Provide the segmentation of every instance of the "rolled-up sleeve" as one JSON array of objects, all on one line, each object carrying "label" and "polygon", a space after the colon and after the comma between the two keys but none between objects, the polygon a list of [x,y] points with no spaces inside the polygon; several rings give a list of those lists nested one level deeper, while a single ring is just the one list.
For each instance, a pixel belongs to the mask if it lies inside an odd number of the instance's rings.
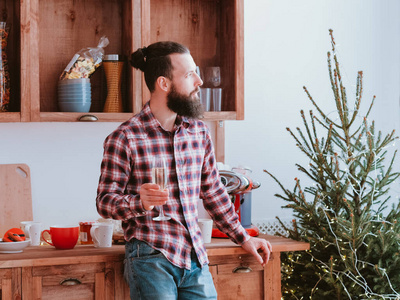
[{"label": "rolled-up sleeve", "polygon": [[207,131],[206,145],[202,171],[202,178],[201,195],[205,208],[214,221],[217,228],[227,235],[234,242],[240,245],[247,241],[251,237],[242,226],[232,204],[231,200],[226,190],[225,186],[221,182],[217,166],[211,138],[211,137]]},{"label": "rolled-up sleeve", "polygon": [[131,218],[143,216],[146,212],[143,207],[138,194],[132,194],[126,193],[128,183],[131,178],[131,166],[132,166],[130,149],[129,145],[129,141],[123,131],[116,131],[107,137],[104,143],[104,153],[101,165],[101,171],[97,193],[96,204],[98,213],[105,218],[127,220]]}]

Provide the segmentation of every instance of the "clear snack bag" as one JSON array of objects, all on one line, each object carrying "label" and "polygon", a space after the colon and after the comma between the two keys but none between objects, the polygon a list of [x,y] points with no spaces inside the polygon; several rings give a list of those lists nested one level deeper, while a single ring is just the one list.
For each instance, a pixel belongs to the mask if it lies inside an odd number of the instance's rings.
[{"label": "clear snack bag", "polygon": [[104,54],[104,49],[109,43],[109,39],[105,36],[100,38],[97,47],[93,48],[84,48],[77,52],[62,73],[59,80],[69,79],[84,78],[89,78],[100,65],[102,61]]}]

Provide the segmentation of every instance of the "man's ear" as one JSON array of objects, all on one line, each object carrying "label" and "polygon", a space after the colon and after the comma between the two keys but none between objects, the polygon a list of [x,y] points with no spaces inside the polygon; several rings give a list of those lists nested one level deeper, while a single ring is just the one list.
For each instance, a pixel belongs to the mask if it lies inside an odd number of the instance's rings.
[{"label": "man's ear", "polygon": [[156,83],[160,89],[166,92],[168,92],[170,87],[170,80],[167,78],[163,76],[159,76],[157,79]]}]

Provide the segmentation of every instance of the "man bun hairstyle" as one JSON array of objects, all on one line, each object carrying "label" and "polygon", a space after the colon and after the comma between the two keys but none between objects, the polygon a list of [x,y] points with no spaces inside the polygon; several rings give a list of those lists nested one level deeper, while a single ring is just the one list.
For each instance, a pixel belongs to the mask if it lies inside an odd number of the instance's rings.
[{"label": "man bun hairstyle", "polygon": [[172,67],[171,60],[169,55],[176,53],[183,54],[190,54],[189,49],[183,45],[176,42],[168,41],[163,41],[161,42],[157,42],[152,44],[147,47],[140,48],[131,54],[130,63],[134,68],[141,70],[144,74],[146,84],[150,91],[153,92],[155,88],[155,83],[158,77],[163,76],[171,80],[172,80]]}]

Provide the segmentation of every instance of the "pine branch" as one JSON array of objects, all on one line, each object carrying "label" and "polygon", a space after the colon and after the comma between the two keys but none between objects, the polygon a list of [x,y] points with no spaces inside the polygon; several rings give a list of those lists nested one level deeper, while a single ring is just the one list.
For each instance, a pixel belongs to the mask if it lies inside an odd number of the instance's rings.
[{"label": "pine branch", "polygon": [[306,87],[304,85],[303,87],[304,91],[305,91],[308,96],[308,97],[312,103],[316,108],[319,113],[321,114],[322,118],[326,120],[327,123],[330,123],[335,125],[339,127],[339,126],[326,116],[316,103],[313,99],[311,95],[309,93]]},{"label": "pine branch", "polygon": [[358,71],[356,90],[356,98],[355,109],[352,117],[349,123],[349,127],[352,125],[355,120],[360,108],[361,101],[363,88],[362,83],[363,73],[361,70],[359,73]]},{"label": "pine branch", "polygon": [[305,147],[303,146],[301,142],[291,130],[291,129],[287,127],[286,129],[295,140],[296,142],[296,146],[298,146],[300,150],[304,153],[311,159],[313,159],[313,156],[309,153],[307,152]]},{"label": "pine branch", "polygon": [[374,104],[374,102],[376,98],[376,96],[374,95],[368,110],[365,116],[365,118],[369,118],[368,117],[371,111]]}]

